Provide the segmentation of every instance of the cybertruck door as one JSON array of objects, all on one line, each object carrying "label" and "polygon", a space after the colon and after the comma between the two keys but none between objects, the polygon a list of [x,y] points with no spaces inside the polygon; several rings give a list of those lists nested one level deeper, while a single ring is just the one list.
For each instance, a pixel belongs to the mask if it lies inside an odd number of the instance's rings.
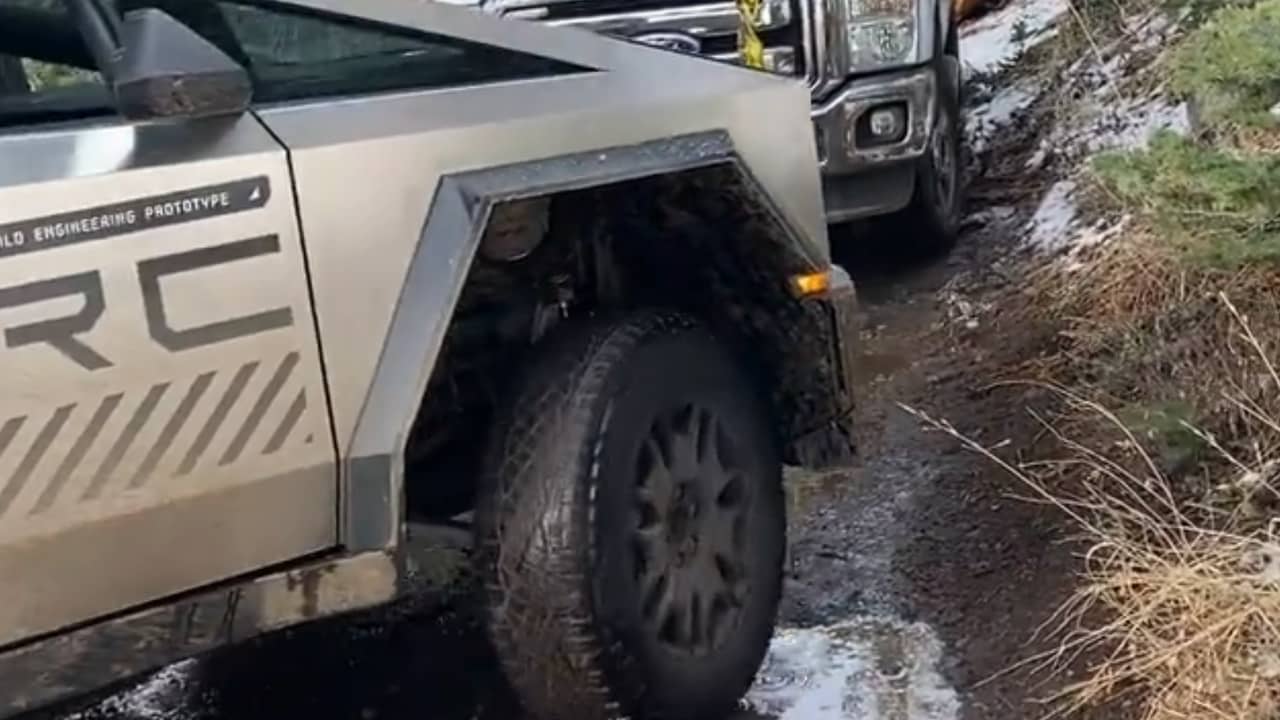
[{"label": "cybertruck door", "polygon": [[[41,124],[42,113],[24,117],[11,85],[0,106],[0,647],[330,548],[337,542],[337,484],[331,431],[285,153],[250,114],[233,120],[130,125],[106,113],[73,121]],[[34,79],[26,92],[42,92]]]}]

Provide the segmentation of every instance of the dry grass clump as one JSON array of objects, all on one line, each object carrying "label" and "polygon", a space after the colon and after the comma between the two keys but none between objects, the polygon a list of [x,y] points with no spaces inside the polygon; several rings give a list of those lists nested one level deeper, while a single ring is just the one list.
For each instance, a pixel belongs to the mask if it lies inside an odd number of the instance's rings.
[{"label": "dry grass clump", "polygon": [[1128,702],[1144,720],[1226,719],[1269,720],[1280,718],[1280,375],[1273,359],[1280,356],[1280,265],[1253,262],[1230,270],[1194,262],[1148,225],[1135,223],[1121,240],[1099,247],[1075,266],[1054,265],[1034,275],[1022,311],[1061,328],[1053,348],[1019,370],[1060,399],[1052,418],[1036,416],[1055,449],[1019,463],[962,436],[947,423],[917,413],[925,422],[993,459],[1029,488],[1036,501],[1053,504],[1069,515],[1087,547],[1076,595],[1043,629],[1055,639],[1055,651],[1025,661],[1057,675],[1064,686],[1049,699],[1050,716],[1067,717],[1082,709]]},{"label": "dry grass clump", "polygon": [[[1048,699],[1051,718],[1131,697],[1145,720],[1195,719],[1270,720],[1280,716],[1280,488],[1280,420],[1251,399],[1228,393],[1224,399],[1251,416],[1253,456],[1232,452],[1206,432],[1188,425],[1216,454],[1204,464],[1224,479],[1191,503],[1122,416],[1065,388],[1054,386],[1070,412],[1096,419],[1101,430],[1087,443],[1070,438],[1046,422],[1045,427],[1067,451],[1064,459],[1016,464],[938,420],[907,408],[930,426],[953,435],[972,450],[991,458],[1031,490],[1036,500],[1054,505],[1070,516],[1086,544],[1081,582],[1072,599],[1043,629],[1057,641],[1055,651],[1025,661],[1050,672],[1075,667],[1083,657],[1088,666],[1083,680],[1071,681]],[[1238,324],[1234,337],[1271,379],[1273,405],[1280,407],[1280,376],[1242,316],[1228,303],[1222,304]]]},{"label": "dry grass clump", "polygon": [[[1103,506],[1116,516],[1097,518],[1103,524],[1089,532],[1095,543],[1086,562],[1085,583],[1061,617],[1063,640],[1057,654],[1043,660],[1055,668],[1077,653],[1098,652],[1102,658],[1093,664],[1085,680],[1070,684],[1050,699],[1060,717],[1141,688],[1141,716],[1146,720],[1218,718],[1237,720],[1272,720],[1280,713],[1280,584],[1280,547],[1274,536],[1220,532],[1135,508],[1121,514],[1116,506],[1120,499],[1100,493]],[[1108,612],[1110,619],[1096,626],[1085,624],[1096,607]]]},{"label": "dry grass clump", "polygon": [[[1280,354],[1280,265],[1255,263],[1227,269],[1187,262],[1183,253],[1150,227],[1138,224],[1121,239],[1100,248],[1079,267],[1052,265],[1033,277],[1025,312],[1035,313],[1060,328],[1053,348],[1020,368],[1020,375],[1064,386],[1117,410],[1117,416],[1151,448],[1164,471],[1181,475],[1203,456],[1209,444],[1186,426],[1202,427],[1235,453],[1255,441],[1256,407],[1273,407],[1280,417],[1280,387],[1254,360],[1259,352],[1271,358]],[[1239,335],[1236,315],[1219,298],[1223,295],[1236,299],[1239,314],[1259,330],[1257,350]],[[1072,436],[1089,436],[1098,418],[1067,413]],[[1248,409],[1234,398],[1244,398],[1250,405]]]}]

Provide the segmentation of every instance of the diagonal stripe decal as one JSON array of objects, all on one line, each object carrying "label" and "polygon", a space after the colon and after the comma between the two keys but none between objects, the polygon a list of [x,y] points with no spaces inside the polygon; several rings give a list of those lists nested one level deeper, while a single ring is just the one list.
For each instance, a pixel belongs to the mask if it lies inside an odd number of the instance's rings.
[{"label": "diagonal stripe decal", "polygon": [[[0,422],[0,459],[11,472],[0,471],[0,518],[14,510],[35,517],[54,512],[75,493],[75,502],[91,502],[120,491],[138,489],[153,481],[158,474],[175,477],[192,476],[208,470],[215,445],[226,442],[216,465],[227,466],[256,453],[266,457],[280,452],[292,441],[311,443],[314,437],[302,427],[309,411],[306,387],[293,384],[302,356],[295,350],[286,354],[267,377],[261,360],[246,361],[234,372],[204,371],[184,386],[180,397],[171,397],[175,382],[163,380],[135,393],[117,392],[101,396],[93,406],[86,402],[61,405],[34,424],[29,415],[14,416]],[[84,489],[68,487],[87,478]],[[257,392],[250,407],[245,396]],[[178,443],[190,442],[190,447],[174,448]],[[128,479],[122,487],[114,488],[114,483]],[[230,377],[224,385],[218,380]]]},{"label": "diagonal stripe decal", "polygon": [[0,494],[0,516],[5,514],[24,487],[48,449],[62,429],[76,405],[72,404],[57,408],[51,418],[43,427]]},{"label": "diagonal stripe decal", "polygon": [[116,394],[107,397],[102,401],[77,440],[56,470],[51,481],[45,487],[30,514],[38,514],[47,510],[55,503],[63,487],[69,480],[99,435],[104,425],[110,418],[123,398],[123,394]]},{"label": "diagonal stripe decal", "polygon": [[284,444],[306,409],[306,399],[305,390],[300,390],[295,399],[282,419],[279,425],[264,448],[263,454],[271,454],[279,450]]},{"label": "diagonal stripe decal", "polygon": [[2,456],[14,438],[25,422],[27,418],[26,416],[20,416],[8,419],[0,429],[0,456]]},{"label": "diagonal stripe decal", "polygon": [[225,421],[227,416],[238,400],[259,365],[256,360],[242,366],[233,378],[228,388],[202,428],[178,469],[177,475],[181,476],[189,474],[195,467],[202,456]]},{"label": "diagonal stripe decal", "polygon": [[[27,420],[27,416],[19,416],[8,419],[0,429],[0,456],[3,456],[15,437]],[[4,515],[4,509],[0,509],[0,516]],[[7,485],[4,491],[8,491]]]},{"label": "diagonal stripe decal", "polygon": [[215,376],[216,372],[208,372],[197,377],[173,414],[163,428],[155,443],[144,460],[135,473],[129,485],[130,488],[139,488],[147,482],[183,427]]},{"label": "diagonal stripe decal", "polygon": [[81,498],[82,501],[92,500],[98,497],[107,483],[111,478],[135,439],[147,423],[150,417],[170,386],[169,382],[157,384],[151,387],[103,461]]},{"label": "diagonal stripe decal", "polygon": [[298,363],[300,355],[296,352],[291,352],[283,360],[269,381],[251,410],[243,425],[237,433],[219,461],[219,465],[227,465],[237,460],[269,410]]}]

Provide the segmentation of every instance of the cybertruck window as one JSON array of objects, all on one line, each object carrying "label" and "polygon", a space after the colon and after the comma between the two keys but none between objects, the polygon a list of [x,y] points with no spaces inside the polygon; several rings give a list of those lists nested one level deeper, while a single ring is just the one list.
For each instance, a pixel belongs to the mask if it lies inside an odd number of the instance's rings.
[{"label": "cybertruck window", "polygon": [[111,114],[113,110],[110,96],[99,73],[90,69],[92,63],[60,0],[0,0],[0,126],[30,125]]},{"label": "cybertruck window", "polygon": [[590,69],[524,53],[449,37],[271,3],[219,1],[218,6],[254,77],[256,102],[268,102],[413,89],[431,89],[586,72]]}]

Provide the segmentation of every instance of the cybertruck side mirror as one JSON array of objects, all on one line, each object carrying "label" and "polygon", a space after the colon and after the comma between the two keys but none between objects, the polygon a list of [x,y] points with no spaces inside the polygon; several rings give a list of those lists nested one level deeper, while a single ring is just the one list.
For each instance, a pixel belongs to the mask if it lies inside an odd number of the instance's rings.
[{"label": "cybertruck side mirror", "polygon": [[246,112],[252,97],[252,86],[247,71],[219,49],[194,31],[164,12],[153,8],[134,10],[122,17],[104,0],[69,0],[71,12],[80,33],[114,95],[118,111],[127,119],[190,118],[235,115]]}]

